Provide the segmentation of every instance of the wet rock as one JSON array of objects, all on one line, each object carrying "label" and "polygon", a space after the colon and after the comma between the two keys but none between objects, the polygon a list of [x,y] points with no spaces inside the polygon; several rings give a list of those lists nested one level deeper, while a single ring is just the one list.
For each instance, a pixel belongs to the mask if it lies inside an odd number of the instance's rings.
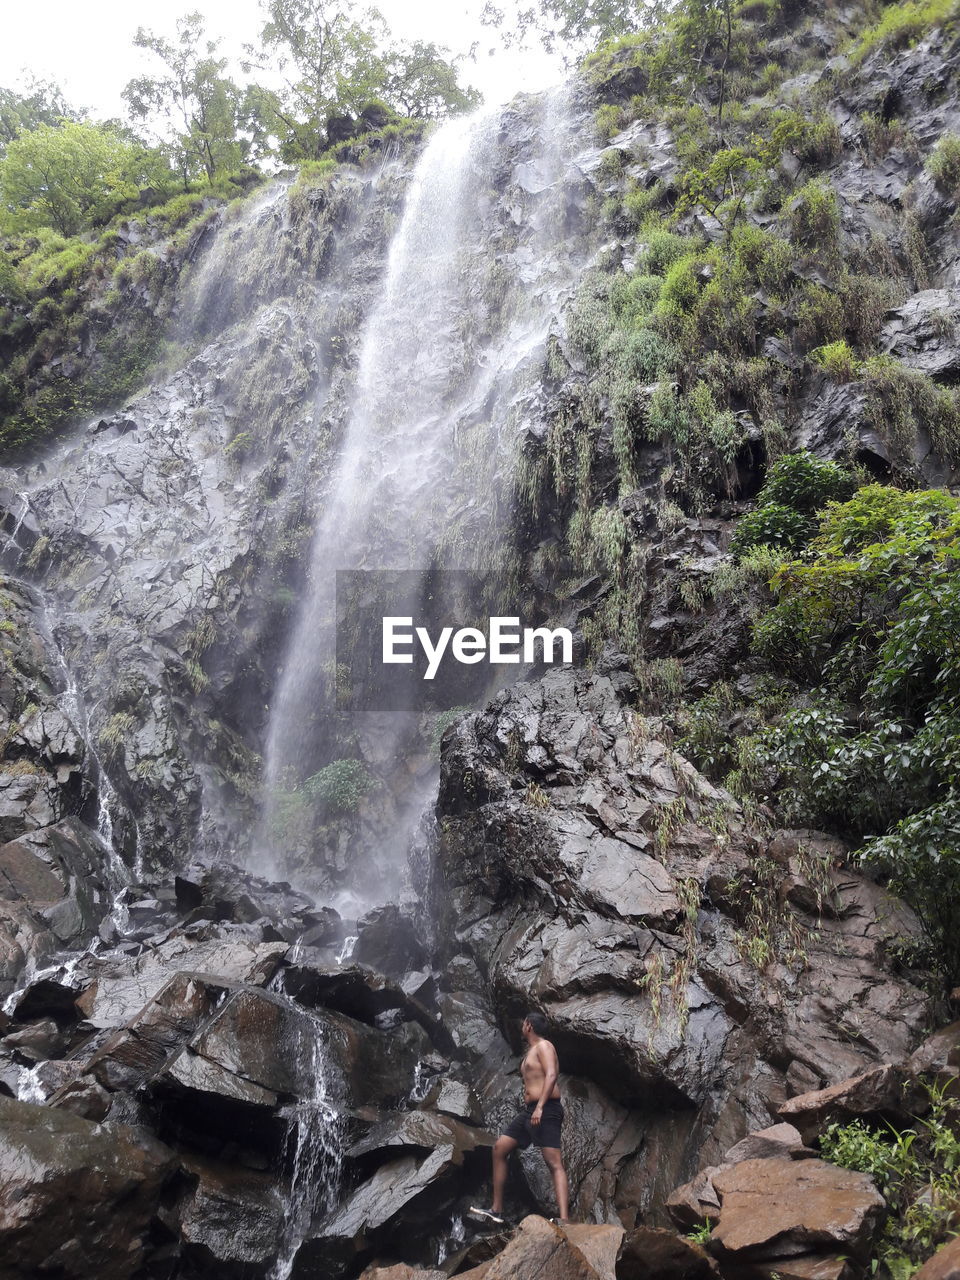
[{"label": "wet rock", "polygon": [[713,1174],[713,1184],[721,1200],[720,1216],[711,1236],[724,1253],[762,1258],[785,1257],[819,1251],[840,1250],[856,1258],[864,1258],[887,1210],[884,1201],[869,1177],[816,1160],[788,1161],[775,1159],[746,1161]]},{"label": "wet rock", "polygon": [[[482,713],[459,720],[444,738],[438,811],[441,820],[435,905],[444,944],[439,1005],[459,1055],[470,1062],[486,1109],[510,1105],[511,1037],[529,1007],[545,1012],[564,1073],[591,1080],[608,1101],[580,1127],[614,1155],[588,1189],[592,1214],[632,1222],[642,1201],[645,1221],[657,1221],[670,1190],[703,1166],[718,1166],[729,1148],[752,1131],[764,1130],[788,1095],[824,1087],[908,1055],[922,1032],[928,1000],[909,980],[888,974],[884,950],[896,936],[919,936],[916,918],[879,887],[843,866],[841,845],[817,832],[780,832],[761,840],[748,829],[736,803],[656,738],[657,722],[642,722],[623,705],[607,677],[569,670],[502,692]],[[766,902],[778,917],[776,954],[760,967],[745,954],[750,902]],[[635,1150],[618,1148],[617,1105],[639,1126]],[[534,1193],[549,1199],[531,1160]],[[845,1028],[852,1009],[857,1010],[857,1036]],[[788,955],[787,937],[798,938],[798,955]],[[665,1117],[681,1140],[668,1141]],[[758,865],[771,869],[757,882]]]},{"label": "wet rock", "polygon": [[177,1205],[176,1216],[185,1259],[208,1276],[246,1274],[265,1275],[276,1258],[285,1212],[281,1190],[271,1175],[190,1155],[183,1160],[184,1170],[195,1183]]},{"label": "wet rock", "polygon": [[372,1264],[362,1272],[360,1280],[448,1280],[448,1273],[444,1271],[414,1267],[404,1263],[397,1263],[390,1265]]},{"label": "wet rock", "polygon": [[957,332],[960,325],[960,288],[924,289],[891,311],[882,331],[881,344],[884,351],[894,356],[905,365],[934,377],[949,380],[960,374],[960,349],[957,342]]},{"label": "wet rock", "polygon": [[483,1117],[481,1104],[475,1090],[464,1082],[445,1077],[424,1096],[423,1107],[477,1124],[482,1123]]},{"label": "wet rock", "polygon": [[31,1061],[39,1061],[57,1056],[64,1051],[65,1041],[55,1021],[51,1019],[41,1019],[7,1035],[0,1042],[4,1047]]},{"label": "wet rock", "polygon": [[705,1223],[715,1224],[720,1215],[720,1196],[713,1183],[713,1176],[729,1166],[707,1166],[699,1171],[692,1180],[674,1189],[666,1199],[666,1207],[671,1219],[681,1231],[690,1231],[700,1227]]},{"label": "wet rock", "polygon": [[453,1146],[439,1147],[424,1157],[409,1155],[380,1166],[371,1177],[350,1194],[339,1208],[325,1219],[297,1252],[291,1280],[308,1280],[317,1274],[336,1273],[381,1239],[388,1227],[393,1233],[402,1228],[411,1231],[417,1222],[421,1231],[427,1231],[438,1213],[460,1190]]},{"label": "wet rock", "polygon": [[465,1125],[449,1117],[421,1110],[400,1113],[387,1118],[372,1127],[363,1138],[347,1149],[347,1155],[354,1160],[400,1147],[408,1147],[432,1150],[442,1147],[452,1148],[455,1161],[460,1164],[464,1155],[480,1147],[491,1148],[495,1138],[487,1131]]},{"label": "wet rock", "polygon": [[960,1236],[939,1247],[935,1254],[915,1273],[915,1280],[960,1280]]},{"label": "wet rock", "polygon": [[56,1274],[66,1280],[88,1280],[92,1273],[106,1280],[128,1280],[144,1260],[147,1233],[158,1209],[160,1193],[176,1167],[172,1153],[147,1132],[119,1126],[101,1127],[65,1112],[0,1098],[0,1244],[4,1257],[4,1274],[12,1280],[32,1280],[40,1274]]},{"label": "wet rock", "polygon": [[[105,1039],[83,1064],[83,1076],[112,1091],[123,1089],[134,1091],[158,1071],[173,1051],[195,1031],[200,1021],[211,1013],[229,985],[208,977],[186,973],[173,974],[164,985],[125,1026]],[[59,1097],[52,1100],[54,1105],[60,1105]]]},{"label": "wet rock", "polygon": [[100,839],[76,818],[69,817],[54,825],[30,832],[0,847],[0,898],[16,906],[22,906],[36,922],[37,931],[47,931],[60,945],[68,945],[95,932],[110,905],[110,896],[103,876],[108,857]]},{"label": "wet rock", "polygon": [[16,1001],[13,1012],[16,1019],[21,1021],[46,1015],[52,1016],[57,1021],[76,1021],[79,1016],[75,1003],[80,992],[80,988],[53,978],[42,978],[29,984]]},{"label": "wet rock", "polygon": [[484,1273],[484,1280],[615,1280],[613,1265],[623,1234],[621,1227],[583,1227],[577,1244],[567,1231],[538,1216],[529,1216],[523,1220],[506,1248],[494,1258]]},{"label": "wet rock", "polygon": [[708,1280],[718,1274],[717,1264],[701,1245],[666,1229],[650,1227],[638,1227],[629,1233],[622,1243],[616,1265],[616,1280]]},{"label": "wet rock", "polygon": [[358,936],[353,952],[353,959],[393,978],[401,978],[410,971],[421,968],[428,957],[416,922],[398,906],[390,904],[372,911],[358,922]]},{"label": "wet rock", "polygon": [[800,1158],[813,1155],[813,1151],[804,1145],[799,1130],[793,1125],[786,1122],[749,1134],[725,1153],[724,1162],[730,1164],[749,1159],[780,1158]]},{"label": "wet rock", "polygon": [[209,973],[226,982],[260,985],[270,980],[287,948],[286,943],[267,943],[251,942],[214,929],[209,936],[203,938],[181,934],[169,938],[143,954],[123,964],[111,963],[77,1002],[85,1019],[96,1027],[109,1028],[122,1026],[159,992],[174,972]]},{"label": "wet rock", "polygon": [[307,1007],[321,1006],[344,1013],[353,1018],[375,1025],[382,1014],[396,1011],[400,1020],[416,1021],[443,1052],[449,1052],[453,1046],[452,1037],[441,1021],[438,1009],[407,993],[403,986],[390,978],[363,965],[355,964],[346,967],[333,963],[305,958],[285,967],[282,974],[283,990]]},{"label": "wet rock", "polygon": [[906,1073],[901,1069],[885,1064],[821,1090],[805,1093],[790,1099],[780,1106],[778,1115],[798,1128],[805,1142],[813,1142],[826,1125],[833,1121],[845,1123],[854,1118],[866,1117],[901,1125],[909,1120],[921,1100],[919,1091],[910,1087]]},{"label": "wet rock", "polygon": [[960,1020],[938,1030],[921,1043],[907,1061],[906,1069],[913,1077],[928,1073],[943,1074],[960,1071]]}]

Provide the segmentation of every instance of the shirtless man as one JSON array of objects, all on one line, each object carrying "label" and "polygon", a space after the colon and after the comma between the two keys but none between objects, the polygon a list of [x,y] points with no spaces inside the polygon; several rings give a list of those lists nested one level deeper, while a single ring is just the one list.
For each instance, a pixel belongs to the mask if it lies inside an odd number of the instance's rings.
[{"label": "shirtless man", "polygon": [[468,1211],[470,1216],[498,1225],[504,1225],[503,1204],[509,1156],[515,1149],[525,1149],[532,1144],[538,1147],[552,1175],[559,1212],[558,1223],[569,1222],[569,1197],[568,1182],[561,1155],[561,1133],[563,1110],[558,1084],[559,1066],[556,1050],[551,1042],[544,1038],[548,1028],[546,1019],[541,1013],[531,1012],[524,1019],[520,1030],[528,1046],[520,1067],[523,1083],[525,1105],[497,1140],[493,1149],[493,1195],[491,1209],[472,1206]]}]

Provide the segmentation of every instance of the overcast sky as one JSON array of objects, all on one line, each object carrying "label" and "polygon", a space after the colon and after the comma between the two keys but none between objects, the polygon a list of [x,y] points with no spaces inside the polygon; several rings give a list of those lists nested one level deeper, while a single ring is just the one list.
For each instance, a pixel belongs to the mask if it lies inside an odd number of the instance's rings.
[{"label": "overcast sky", "polygon": [[[118,116],[124,111],[120,92],[127,80],[156,66],[150,56],[132,47],[132,38],[139,24],[165,35],[174,35],[176,18],[195,9],[206,15],[209,34],[223,37],[222,53],[238,57],[242,44],[255,39],[262,20],[256,0],[151,0],[151,4],[104,0],[42,0],[38,3],[8,0],[0,43],[0,85],[15,87],[24,69],[62,84],[71,105],[85,108],[95,117]],[[398,38],[423,38],[447,45],[454,53],[466,52],[475,41],[479,42],[476,63],[464,65],[460,80],[476,85],[490,102],[505,101],[517,92],[542,89],[562,78],[560,62],[541,53],[516,54],[499,48],[494,32],[480,26],[477,16],[484,0],[425,0],[380,0],[378,6]]]}]

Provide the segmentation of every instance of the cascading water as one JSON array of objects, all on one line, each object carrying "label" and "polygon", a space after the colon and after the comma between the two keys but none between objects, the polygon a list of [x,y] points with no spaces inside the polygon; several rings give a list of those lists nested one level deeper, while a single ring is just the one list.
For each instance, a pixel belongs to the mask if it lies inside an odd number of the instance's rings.
[{"label": "cascading water", "polygon": [[[403,569],[425,574],[436,567],[493,571],[502,567],[516,438],[553,326],[583,263],[577,219],[568,219],[572,169],[580,140],[569,94],[555,93],[517,108],[484,111],[441,127],[429,142],[414,171],[376,305],[365,323],[344,440],[313,540],[307,582],[271,708],[265,755],[265,806],[257,856],[278,871],[289,870],[272,847],[278,806],[286,795],[344,750],[333,722],[336,570]],[[348,877],[353,893],[381,898],[395,892],[402,876],[407,843],[434,786],[432,778],[408,785],[375,866],[354,857]],[[351,732],[372,742],[377,761],[389,768],[402,755],[410,717],[382,715],[351,724]]]}]

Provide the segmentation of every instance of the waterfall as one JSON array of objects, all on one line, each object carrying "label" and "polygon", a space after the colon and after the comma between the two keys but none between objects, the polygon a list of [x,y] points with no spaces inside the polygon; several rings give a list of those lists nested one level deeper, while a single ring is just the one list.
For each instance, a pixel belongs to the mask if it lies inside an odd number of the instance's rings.
[{"label": "waterfall", "polygon": [[[488,572],[501,567],[509,525],[509,495],[517,433],[543,365],[546,343],[582,265],[579,229],[569,217],[570,177],[581,140],[568,92],[558,92],[505,109],[486,109],[438,128],[416,164],[377,300],[365,323],[343,442],[313,539],[307,579],[270,711],[265,757],[265,802],[258,857],[285,871],[271,827],[281,798],[333,758],[338,747],[333,723],[336,570],[466,568]],[[381,761],[401,753],[404,728],[381,715],[371,727]],[[402,814],[391,842],[395,861],[432,791],[432,784]],[[380,858],[380,889],[390,888],[391,870]],[[353,888],[365,869],[353,866]]]}]

